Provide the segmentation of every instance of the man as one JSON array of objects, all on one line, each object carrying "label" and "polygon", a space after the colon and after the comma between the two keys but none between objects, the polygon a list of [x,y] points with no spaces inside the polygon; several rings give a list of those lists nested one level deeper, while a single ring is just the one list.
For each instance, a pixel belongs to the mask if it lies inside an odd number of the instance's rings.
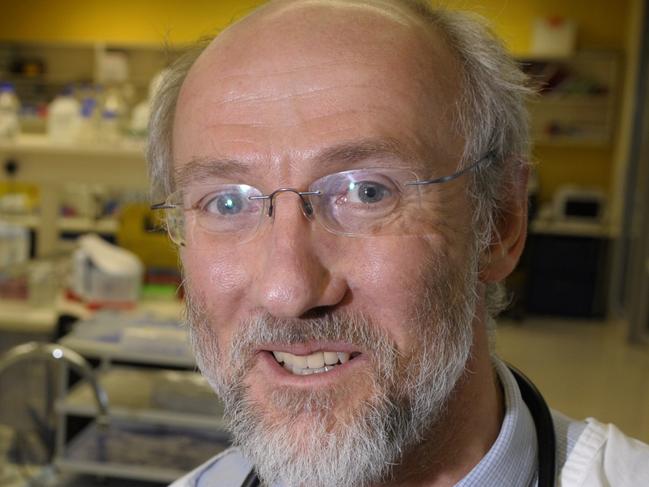
[{"label": "man", "polygon": [[[151,125],[149,156],[155,192],[164,200],[170,237],[179,244],[187,293],[187,320],[200,369],[223,400],[235,446],[174,484],[180,486],[272,485],[277,486],[531,486],[537,483],[537,472],[555,468],[543,456],[556,449],[557,474],[563,485],[649,485],[649,449],[596,422],[578,423],[554,413],[554,426],[535,427],[536,405],[526,405],[512,372],[490,352],[490,320],[500,307],[500,282],[516,267],[526,236],[527,133],[524,77],[490,33],[476,21],[410,0],[273,1],[223,32],[204,49],[184,59],[172,70],[158,96]],[[556,442],[538,447],[549,431],[556,431]]]}]

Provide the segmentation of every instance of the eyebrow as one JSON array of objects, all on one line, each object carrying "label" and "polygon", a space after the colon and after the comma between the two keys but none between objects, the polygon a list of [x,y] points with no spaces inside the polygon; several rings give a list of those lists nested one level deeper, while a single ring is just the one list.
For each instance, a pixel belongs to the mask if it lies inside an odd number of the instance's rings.
[{"label": "eyebrow", "polygon": [[234,159],[226,158],[222,158],[218,157],[209,157],[195,158],[178,168],[174,169],[174,179],[177,187],[182,188],[203,180],[208,180],[219,177],[224,178],[244,177],[250,174],[250,165]]},{"label": "eyebrow", "polygon": [[398,159],[404,162],[411,162],[418,160],[401,142],[394,138],[388,137],[381,138],[370,138],[346,142],[340,144],[323,150],[314,157],[313,162],[315,167],[327,166],[332,164],[350,166],[357,164],[367,159],[379,157],[385,158]]},{"label": "eyebrow", "polygon": [[[386,137],[367,138],[345,142],[323,149],[310,158],[310,163],[314,168],[331,167],[341,167],[348,168],[371,158],[397,159],[404,162],[415,163],[420,166],[424,163],[395,138]],[[209,180],[215,178],[244,178],[251,175],[254,165],[231,158],[216,156],[197,158],[191,160],[174,171],[174,178],[177,187],[185,187],[203,180]]]}]

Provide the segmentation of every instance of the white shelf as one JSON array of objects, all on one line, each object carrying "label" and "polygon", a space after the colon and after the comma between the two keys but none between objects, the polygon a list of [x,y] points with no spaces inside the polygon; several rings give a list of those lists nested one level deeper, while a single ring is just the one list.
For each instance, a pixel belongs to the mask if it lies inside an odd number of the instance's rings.
[{"label": "white shelf", "polygon": [[76,232],[80,233],[87,232],[95,232],[105,234],[114,234],[117,232],[119,224],[117,219],[113,218],[105,218],[96,220],[91,218],[83,217],[61,217],[58,222],[58,230],[64,232]]},{"label": "white shelf", "polygon": [[[178,478],[229,446],[230,437],[225,428],[221,403],[204,379],[196,372],[194,360],[186,343],[179,343],[152,335],[150,344],[143,339],[130,342],[126,339],[117,339],[131,322],[136,326],[148,327],[149,313],[140,313],[149,306],[139,306],[140,312],[108,315],[77,325],[74,331],[59,342],[90,358],[101,358],[101,363],[96,373],[98,382],[108,397],[108,420],[106,428],[101,428],[93,421],[72,438],[66,436],[65,424],[71,416],[94,418],[98,411],[93,391],[87,381],[79,382],[69,390],[63,382],[55,406],[59,421],[55,465],[63,472],[71,474],[88,474],[168,483]],[[166,303],[161,310],[157,301],[150,312],[179,315],[179,302]],[[176,318],[169,321],[151,316],[151,327],[159,326],[162,332],[175,329]],[[166,366],[180,367],[188,370],[164,370]],[[116,361],[129,362],[129,366],[115,365]]]},{"label": "white shelf", "polygon": [[[61,217],[57,222],[57,227],[60,232],[76,232],[80,233],[89,232],[93,232],[105,234],[114,234],[118,231],[119,221],[115,218],[108,218],[94,219],[86,217]],[[24,215],[0,213],[0,221],[22,226],[31,229],[37,229],[41,224],[41,219],[39,215],[32,214]]]},{"label": "white shelf", "polygon": [[151,467],[144,467],[119,463],[110,463],[87,461],[77,461],[63,458],[55,460],[55,464],[59,471],[66,474],[87,475],[91,475],[95,477],[106,477],[151,482],[170,483],[186,474],[188,471],[170,469],[159,466]]},{"label": "white shelf", "polygon": [[101,343],[68,335],[60,340],[60,343],[76,351],[86,357],[101,359],[111,361],[115,361],[144,364],[154,364],[162,366],[175,367],[180,367],[190,369],[195,367],[195,362],[192,356],[188,355],[177,355],[168,353],[164,354],[160,353],[149,353],[138,350],[128,350],[119,344],[109,343]]},{"label": "white shelf", "polygon": [[144,158],[144,142],[124,138],[114,142],[94,142],[56,143],[46,135],[38,134],[22,134],[12,141],[0,141],[0,151],[15,156],[27,154],[61,155],[84,156],[111,156],[122,157],[126,156]]},{"label": "white shelf", "polygon": [[[535,145],[564,147],[605,148],[610,147],[614,138],[616,125],[616,109],[619,93],[618,70],[618,56],[615,52],[597,51],[582,51],[564,59],[522,59],[523,64],[529,64],[529,73],[532,79],[542,85],[547,83],[548,90],[531,99],[529,104],[533,141]],[[554,136],[548,132],[560,133]],[[561,72],[559,79],[555,76]]]},{"label": "white shelf", "polygon": [[135,424],[124,421],[114,421],[104,430],[93,423],[72,439],[63,453],[55,458],[55,465],[63,472],[98,475],[158,482],[172,482],[226,448],[229,442],[223,436],[194,430],[155,428],[150,425]]},{"label": "white shelf", "polygon": [[613,231],[610,226],[602,223],[587,221],[580,221],[576,219],[572,220],[558,220],[536,219],[531,222],[530,227],[530,233],[537,234],[545,234],[563,236],[606,238],[613,236]]},{"label": "white shelf", "polygon": [[0,213],[0,221],[28,228],[29,229],[35,229],[39,226],[41,221],[39,215],[29,214],[16,214]]},{"label": "white shelf", "polygon": [[132,191],[145,193],[148,186],[147,168],[144,155],[144,141],[125,138],[115,142],[99,141],[95,143],[55,143],[46,135],[23,134],[12,141],[0,141],[0,160],[5,161],[12,159],[17,163],[16,181],[36,185],[39,190],[40,209],[39,220],[30,220],[30,226],[38,235],[36,242],[36,256],[47,256],[59,251],[60,246],[59,229],[74,231],[99,231],[103,233],[113,233],[116,227],[115,223],[95,223],[88,219],[76,221],[61,221],[60,209],[65,185],[72,184],[101,185],[106,188],[120,188],[120,191]]},{"label": "white shelf", "polygon": [[567,135],[557,135],[555,136],[543,134],[532,134],[532,141],[535,146],[564,147],[604,148],[609,147],[611,142],[609,136],[589,136]]},{"label": "white shelf", "polygon": [[[172,371],[156,369],[147,369],[115,366],[99,374],[98,381],[108,394],[110,418],[117,418],[133,422],[169,425],[215,431],[225,431],[225,425],[222,418],[222,407],[215,394],[198,373],[189,371]],[[57,410],[61,413],[80,416],[93,417],[97,415],[97,407],[91,387],[85,380],[73,388],[64,400],[57,402]],[[184,403],[180,403],[172,397],[182,397]]]},{"label": "white shelf", "polygon": [[591,107],[595,107],[599,109],[605,110],[609,109],[613,105],[613,101],[609,95],[590,95],[563,93],[553,93],[546,95],[540,95],[532,100],[532,105],[549,105],[556,104],[564,107],[579,108],[584,106]]}]

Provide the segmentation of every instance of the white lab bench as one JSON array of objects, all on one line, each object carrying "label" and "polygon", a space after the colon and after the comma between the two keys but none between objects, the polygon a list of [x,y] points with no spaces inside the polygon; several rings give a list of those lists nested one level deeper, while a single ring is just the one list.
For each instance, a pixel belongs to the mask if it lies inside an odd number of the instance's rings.
[{"label": "white lab bench", "polygon": [[[58,397],[55,408],[58,416],[55,462],[56,468],[65,473],[92,474],[129,479],[162,482],[171,482],[228,446],[229,440],[222,417],[222,406],[207,383],[196,370],[195,362],[187,346],[166,345],[140,348],[108,340],[92,340],[73,332],[60,340],[61,344],[79,353],[96,365],[95,369],[99,383],[107,393],[109,401],[109,426],[103,430],[95,421],[97,407],[90,384],[80,381],[69,387],[67,374],[62,374]],[[72,417],[87,420],[88,424],[79,432],[72,436],[68,435],[67,425]],[[170,331],[162,326],[160,336],[168,336]],[[82,321],[77,327],[86,326]]]},{"label": "white lab bench", "polygon": [[[162,348],[147,344],[139,337],[135,346],[112,340],[90,339],[82,333],[73,332],[61,339],[60,343],[80,354],[93,365],[99,383],[107,393],[109,404],[108,428],[103,429],[96,424],[97,407],[91,386],[86,381],[70,382],[70,371],[63,362],[55,402],[57,423],[54,464],[60,475],[72,477],[85,474],[112,478],[167,483],[179,477],[228,446],[229,440],[222,417],[222,405],[206,382],[196,370],[195,362],[187,344],[173,345],[173,335],[186,336],[185,331],[174,328],[182,307],[178,301],[147,301],[141,303],[131,312],[115,313],[115,319],[135,319],[162,323],[159,342],[163,342]],[[51,336],[59,313],[75,314],[82,317],[78,328],[92,322],[93,313],[77,303],[61,300],[49,308],[30,308],[28,304],[9,303],[0,309],[0,330]],[[109,314],[101,320],[111,320]]]}]

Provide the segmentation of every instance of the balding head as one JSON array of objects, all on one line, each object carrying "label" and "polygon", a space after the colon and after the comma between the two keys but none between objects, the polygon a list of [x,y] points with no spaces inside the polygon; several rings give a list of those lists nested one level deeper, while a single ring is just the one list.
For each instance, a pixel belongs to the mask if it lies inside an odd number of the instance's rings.
[{"label": "balding head", "polygon": [[[221,34],[206,48],[189,72],[179,96],[174,135],[174,161],[180,162],[204,155],[194,153],[197,140],[209,133],[211,137],[218,137],[221,148],[233,131],[254,124],[257,135],[267,138],[257,150],[269,152],[270,144],[291,136],[286,127],[303,123],[309,132],[290,142],[290,150],[317,150],[315,140],[307,140],[309,135],[316,139],[331,130],[350,131],[358,125],[384,119],[385,123],[423,128],[417,134],[413,129],[407,134],[413,158],[445,160],[456,164],[461,157],[463,145],[453,123],[462,82],[458,62],[440,35],[407,10],[379,2],[283,2],[272,3]],[[342,121],[337,115],[354,104],[358,103],[356,113]],[[191,137],[177,137],[177,130],[190,133]],[[222,128],[221,134],[214,133],[217,126]],[[323,123],[325,116],[332,122]]]}]

